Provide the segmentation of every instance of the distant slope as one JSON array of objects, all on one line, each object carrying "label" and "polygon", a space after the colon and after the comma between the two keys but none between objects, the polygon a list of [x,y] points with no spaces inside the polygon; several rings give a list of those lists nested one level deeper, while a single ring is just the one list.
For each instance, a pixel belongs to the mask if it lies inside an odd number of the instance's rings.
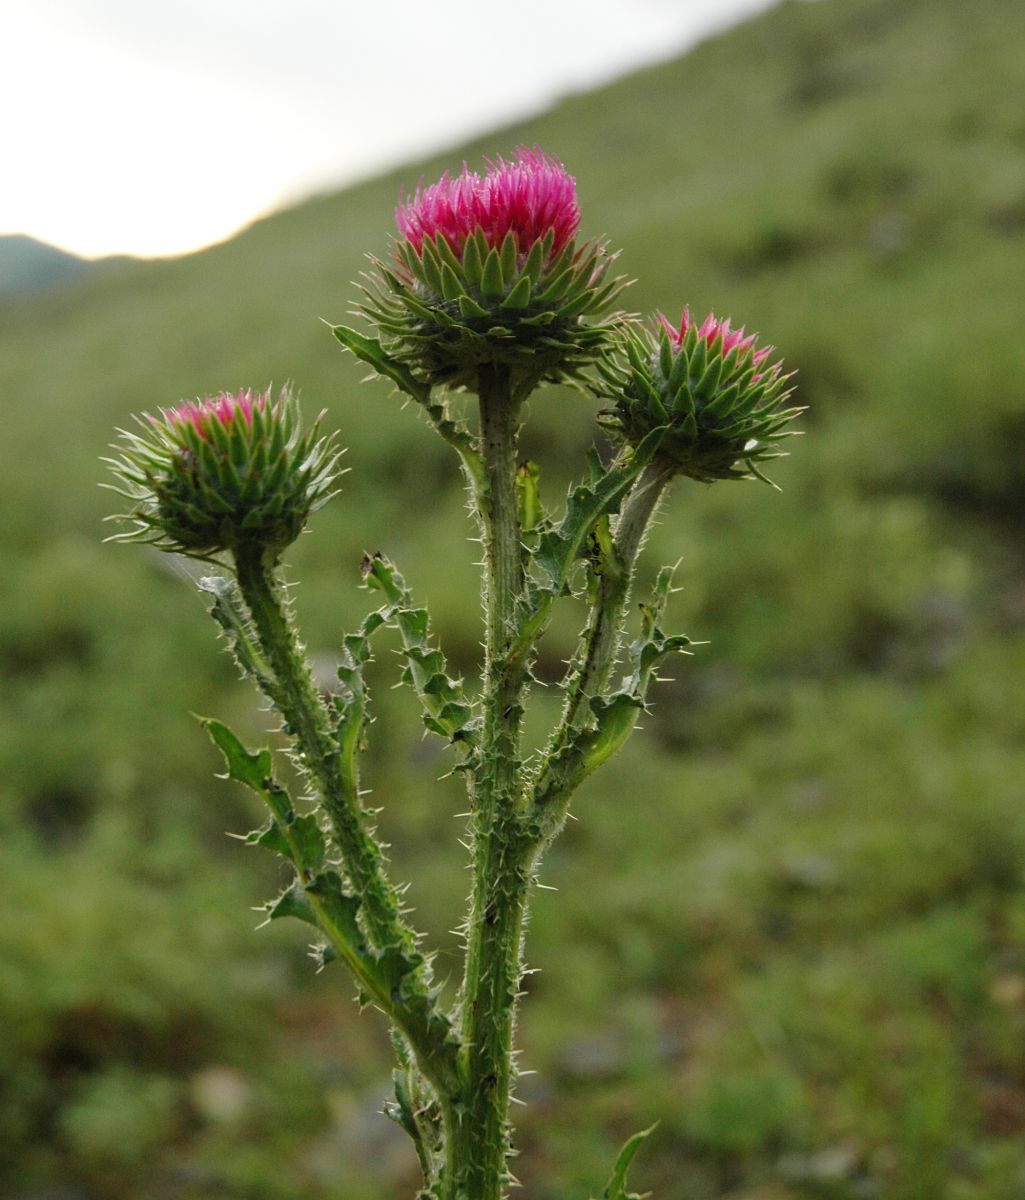
[{"label": "distant slope", "polygon": [[0,301],[11,296],[42,291],[65,282],[78,279],[94,268],[94,264],[57,248],[24,235],[0,236]]}]

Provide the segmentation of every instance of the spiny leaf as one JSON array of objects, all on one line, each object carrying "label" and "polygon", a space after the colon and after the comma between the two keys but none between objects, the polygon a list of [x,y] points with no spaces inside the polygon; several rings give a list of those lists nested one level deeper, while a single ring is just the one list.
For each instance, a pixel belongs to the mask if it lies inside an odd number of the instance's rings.
[{"label": "spiny leaf", "polygon": [[270,751],[265,748],[251,755],[231,730],[219,721],[201,718],[202,723],[227,760],[229,777],[245,784],[262,797],[271,813],[271,820],[268,825],[247,835],[246,842],[269,849],[290,861],[304,878],[320,869],[326,855],[326,842],[315,816],[311,814],[297,816],[287,792],[272,777],[272,763]]},{"label": "spiny leaf", "polygon": [[287,917],[294,917],[314,926],[318,923],[300,883],[296,880],[268,905],[268,916],[271,921]]},{"label": "spiny leaf", "polygon": [[324,923],[332,927],[324,932],[332,932],[348,946],[354,948],[361,954],[367,953],[362,932],[357,921],[357,916],[361,903],[359,898],[346,892],[340,875],[334,871],[325,871],[318,875],[305,886],[308,894],[316,899],[326,918]]},{"label": "spiny leaf", "polygon": [[382,554],[365,558],[363,570],[367,586],[382,591],[389,603],[378,612],[382,619],[399,630],[406,662],[404,679],[412,685],[422,703],[422,720],[427,728],[451,741],[471,745],[475,739],[472,707],[465,698],[462,681],[449,675],[443,651],[431,642],[429,616],[427,609],[414,607],[412,597],[398,571]]},{"label": "spiny leaf", "polygon": [[[432,400],[430,385],[416,377],[403,362],[389,354],[384,348],[380,340],[367,337],[345,326],[336,326],[331,328],[335,337],[354,354],[373,368],[377,374],[390,378],[400,390],[419,403],[438,432],[458,453],[470,478],[479,487],[483,480],[483,468],[471,434],[464,425],[451,419],[445,402]],[[471,315],[481,316],[484,312],[470,300]],[[433,319],[432,310],[424,308],[421,314]],[[407,298],[412,306],[418,303],[410,293]]]},{"label": "spiny leaf", "polygon": [[675,567],[663,566],[659,571],[650,601],[640,603],[642,622],[640,636],[630,645],[630,658],[633,668],[632,674],[624,680],[623,692],[637,698],[643,703],[649,684],[658,665],[666,658],[675,653],[686,653],[692,641],[684,635],[666,635],[660,625],[672,587]]},{"label": "spiny leaf", "polygon": [[607,700],[598,697],[592,698],[591,707],[596,719],[596,727],[584,735],[580,748],[582,752],[582,770],[588,775],[606,761],[621,746],[635,726],[639,713],[643,708],[643,701],[635,695],[620,691]]},{"label": "spiny leaf", "polygon": [[423,1143],[422,1135],[415,1118],[413,1105],[409,1089],[408,1074],[407,1070],[395,1069],[392,1074],[396,1099],[395,1103],[385,1103],[384,1114],[401,1127],[413,1141],[420,1159],[421,1167],[425,1173],[430,1170],[430,1157]]},{"label": "spiny leaf", "polygon": [[211,738],[224,755],[228,769],[228,777],[244,784],[261,795],[265,793],[272,769],[271,752],[265,748],[254,754],[248,753],[237,736],[225,725],[213,718],[199,718]]},{"label": "spiny leaf", "polygon": [[337,339],[358,358],[370,365],[377,373],[391,379],[401,390],[421,403],[426,403],[430,392],[429,386],[416,378],[408,368],[385,351],[380,340],[367,337],[348,327],[340,325],[332,327],[332,332]]},{"label": "spiny leaf", "polygon": [[608,468],[599,478],[580,485],[570,492],[564,517],[558,528],[546,531],[539,540],[535,560],[547,576],[553,590],[562,591],[574,561],[578,558],[589,534],[600,517],[607,513],[614,512],[642,469],[656,453],[665,432],[662,428],[650,432],[637,447],[632,457],[625,462]]},{"label": "spiny leaf", "polygon": [[323,833],[314,814],[306,814],[295,818],[287,830],[287,836],[292,849],[296,866],[302,870],[312,873],[318,871],[323,863],[326,855],[326,845]]},{"label": "spiny leaf", "polygon": [[641,1144],[655,1130],[656,1124],[630,1137],[623,1146],[618,1156],[611,1176],[602,1194],[602,1200],[641,1200],[639,1193],[628,1193],[626,1190],[628,1170]]},{"label": "spiny leaf", "polygon": [[273,674],[257,644],[244,603],[235,580],[224,576],[209,576],[199,579],[198,589],[214,597],[210,612],[223,630],[237,664],[244,675],[251,676],[265,689],[272,690],[274,685]]}]

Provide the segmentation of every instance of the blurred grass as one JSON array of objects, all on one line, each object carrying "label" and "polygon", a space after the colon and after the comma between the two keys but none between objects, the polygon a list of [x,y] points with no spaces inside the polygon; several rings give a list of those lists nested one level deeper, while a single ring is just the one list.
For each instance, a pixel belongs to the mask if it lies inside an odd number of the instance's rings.
[{"label": "blurred grass", "polygon": [[[760,329],[798,369],[807,436],[775,473],[784,494],[756,486],[678,487],[650,544],[649,566],[683,555],[674,623],[708,641],[659,692],[645,730],[580,796],[577,821],[547,862],[530,932],[531,985],[521,1024],[523,1062],[520,1177],[535,1200],[568,1200],[598,1189],[622,1137],[661,1118],[634,1175],[663,1200],[1011,1200],[1025,1193],[1025,708],[1020,701],[1025,660],[1025,338],[1025,9],[1014,0],[828,0],[787,4],[670,64],[646,71],[460,151],[271,218],[226,245],[182,260],[114,268],[90,283],[0,309],[0,363],[8,434],[1,449],[0,884],[0,1189],[13,1197],[122,1200],[399,1196],[413,1188],[413,1157],[376,1110],[388,1089],[386,1035],[372,1013],[358,1018],[339,970],[313,977],[299,927],[252,932],[254,906],[279,886],[275,866],[222,837],[258,819],[243,794],[210,778],[218,762],[188,712],[215,713],[259,741],[268,721],[218,648],[201,605],[166,560],[100,544],[110,502],[96,458],[129,413],[211,390],[293,379],[351,447],[345,490],[292,555],[300,613],[313,651],[326,664],[367,606],[356,585],[361,550],[384,548],[431,606],[452,660],[470,676],[478,665],[477,585],[456,469],[421,421],[342,356],[318,318],[345,319],[365,251],[384,253],[398,186],[525,140],[559,153],[578,177],[587,234],[613,237],[638,310],[713,307]],[[433,784],[447,760],[421,733],[382,642],[370,772],[396,867],[453,975],[458,965],[454,928],[465,892],[457,784]],[[592,437],[588,403],[555,391],[533,401],[526,441],[556,498]],[[582,614],[564,612],[547,640],[540,673],[554,679]],[[542,691],[532,726],[539,737],[558,699]]]}]

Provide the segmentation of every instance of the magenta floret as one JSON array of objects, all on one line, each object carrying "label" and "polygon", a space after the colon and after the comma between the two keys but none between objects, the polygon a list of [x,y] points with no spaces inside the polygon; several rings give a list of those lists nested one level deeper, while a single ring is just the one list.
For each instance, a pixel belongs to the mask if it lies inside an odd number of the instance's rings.
[{"label": "magenta floret", "polygon": [[460,175],[453,178],[447,172],[435,183],[425,188],[418,187],[412,198],[402,200],[395,213],[400,233],[419,253],[425,238],[444,237],[455,254],[460,255],[468,237],[480,228],[490,247],[499,247],[508,233],[514,234],[522,254],[535,242],[553,234],[550,256],[555,256],[574,238],[581,218],[574,179],[557,159],[536,148],[518,147],[511,163],[500,157],[487,161],[489,169],[483,177],[465,164]]},{"label": "magenta floret", "polygon": [[[240,416],[247,426],[252,426],[254,410],[266,408],[270,398],[270,389],[255,394],[251,388],[234,394],[225,392],[198,400],[186,401],[172,408],[161,411],[161,416],[170,428],[179,428],[191,424],[196,433],[205,440],[209,440],[211,422],[215,421],[227,430]],[[156,421],[160,420],[154,416],[151,420]]]},{"label": "magenta floret", "polygon": [[[743,325],[739,330],[731,328],[730,318],[720,320],[710,312],[697,330],[697,337],[712,347],[718,338],[722,338],[722,355],[727,355],[736,348],[740,357],[750,352],[754,365],[759,365],[771,354],[772,346],[755,349],[757,334],[745,335],[746,331]],[[675,326],[664,314],[658,313],[658,320],[671,339],[676,350],[680,348],[687,334],[696,324],[690,313],[689,307],[685,305],[679,326]]]}]

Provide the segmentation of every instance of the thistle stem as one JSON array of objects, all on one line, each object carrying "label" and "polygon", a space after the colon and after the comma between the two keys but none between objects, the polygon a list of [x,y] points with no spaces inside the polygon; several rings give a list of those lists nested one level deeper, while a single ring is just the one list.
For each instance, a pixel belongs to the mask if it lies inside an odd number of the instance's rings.
[{"label": "thistle stem", "polygon": [[[274,675],[264,686],[296,742],[300,763],[307,771],[326,811],[350,886],[359,897],[366,936],[379,952],[394,948],[411,953],[416,951],[417,936],[402,917],[396,891],[385,877],[382,853],[367,824],[367,817],[359,798],[359,781],[355,765],[342,754],[333,733],[330,716],[313,681],[278,578],[260,548],[236,551],[236,572],[240,589],[249,610],[259,645]],[[376,1000],[410,1042],[419,1068],[436,1091],[447,1122],[451,1119],[451,1096],[456,1087],[455,1070],[444,1048],[427,1034],[422,1010],[432,1005],[426,969],[422,966],[405,977],[404,986],[421,1005],[402,1004],[393,997],[374,995]],[[337,943],[336,931],[324,927],[330,939]]]},{"label": "thistle stem", "polygon": [[379,948],[413,942],[413,934],[400,918],[395,891],[384,878],[381,851],[366,827],[366,816],[359,801],[359,782],[353,766],[345,761],[335,740],[327,710],[314,683],[283,596],[282,586],[267,566],[259,550],[237,552],[236,567],[240,587],[252,617],[261,647],[272,667],[277,686],[272,698],[279,708],[289,731],[296,737],[302,763],[317,786],[353,888],[361,898],[369,938]]},{"label": "thistle stem", "polygon": [[500,1200],[508,1177],[506,1162],[509,1150],[507,1121],[512,1074],[512,1038],[521,967],[521,948],[530,876],[521,816],[522,777],[519,756],[522,692],[526,679],[526,665],[509,653],[518,607],[524,592],[524,569],[516,488],[518,405],[514,402],[507,370],[495,367],[480,370],[479,388],[485,484],[481,508],[485,550],[486,647],[481,745],[474,774],[473,821],[473,884],[467,928],[468,939],[461,1014],[467,1110],[449,1157],[455,1196],[469,1200]]}]

